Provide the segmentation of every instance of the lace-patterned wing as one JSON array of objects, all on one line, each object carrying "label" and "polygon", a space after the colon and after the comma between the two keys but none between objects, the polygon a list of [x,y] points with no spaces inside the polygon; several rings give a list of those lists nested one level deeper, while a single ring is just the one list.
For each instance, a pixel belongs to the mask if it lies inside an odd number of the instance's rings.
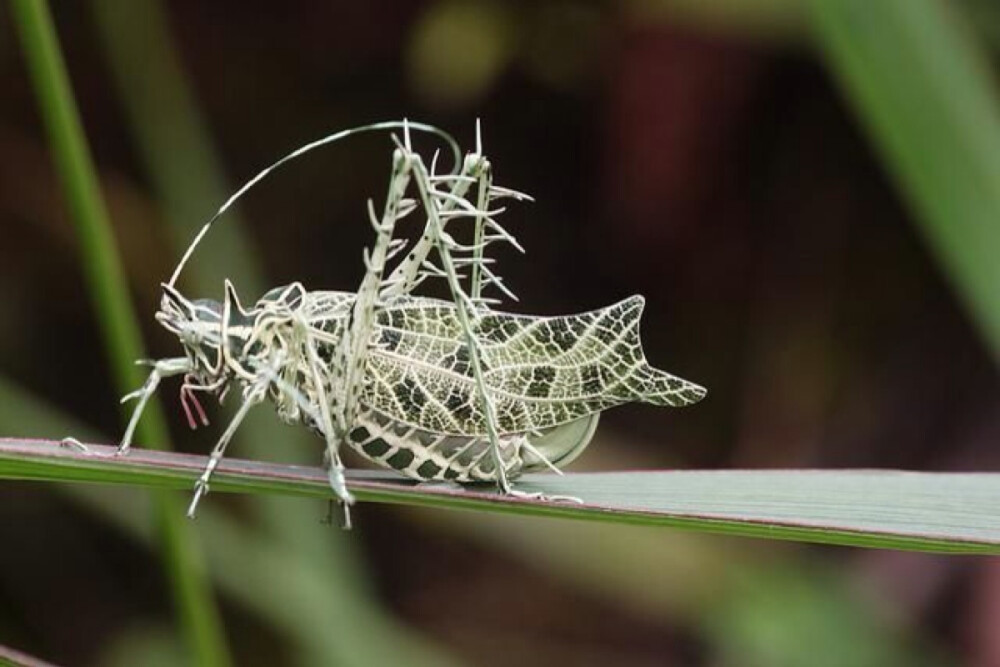
[{"label": "lace-patterned wing", "polygon": [[[562,424],[623,403],[635,401],[680,407],[702,399],[705,389],[650,366],[644,357],[639,336],[639,320],[645,300],[636,296],[600,310],[562,317],[535,317],[491,312],[480,317],[474,327],[483,352],[484,376],[495,404],[499,430],[503,434],[532,432]],[[402,298],[387,304],[379,313],[366,368],[367,383],[362,394],[361,403],[396,420],[439,433],[485,435],[485,419],[478,400],[468,354],[453,305],[432,299]]]}]

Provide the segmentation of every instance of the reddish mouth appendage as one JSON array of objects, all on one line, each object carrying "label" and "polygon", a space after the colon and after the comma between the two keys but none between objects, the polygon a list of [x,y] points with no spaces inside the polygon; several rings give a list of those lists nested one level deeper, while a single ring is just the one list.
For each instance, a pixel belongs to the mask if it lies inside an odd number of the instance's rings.
[{"label": "reddish mouth appendage", "polygon": [[[199,425],[199,421],[202,426],[207,426],[209,423],[207,416],[194,391],[194,389],[191,385],[185,384],[181,386],[180,393],[181,404],[185,413],[189,427],[193,430],[197,429]],[[195,413],[197,413],[198,420],[195,419]],[[191,404],[195,407],[192,412]]]}]

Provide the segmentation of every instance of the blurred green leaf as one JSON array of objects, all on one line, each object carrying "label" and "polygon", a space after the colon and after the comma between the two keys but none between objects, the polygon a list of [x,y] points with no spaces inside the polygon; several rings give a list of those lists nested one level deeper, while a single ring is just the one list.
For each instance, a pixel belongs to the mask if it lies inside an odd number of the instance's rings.
[{"label": "blurred green leaf", "polygon": [[479,0],[474,2],[438,2],[431,5],[414,27],[406,58],[412,88],[419,97],[435,105],[454,106],[470,103],[485,94],[515,54],[515,40],[517,33],[514,22],[516,17],[504,3]]},{"label": "blurred green leaf", "polygon": [[703,640],[707,654],[705,664],[830,667],[844,665],[876,665],[880,667],[943,667],[956,661],[940,650],[934,637],[922,634],[892,596],[860,581],[851,558],[825,558],[818,550],[799,545],[683,531],[650,530],[647,526],[475,512],[443,512],[426,509],[407,510],[406,518],[433,530],[452,532],[456,529],[491,551],[508,554],[555,581],[606,600],[616,610],[642,618],[662,619],[666,628],[689,630]]},{"label": "blurred green leaf", "polygon": [[994,354],[1000,361],[1000,130],[1000,102],[991,65],[961,13],[962,5],[938,0],[811,0],[809,4],[815,33],[831,71],[835,75],[921,227],[925,237]]},{"label": "blurred green leaf", "polygon": [[[871,547],[954,553],[1000,553],[1000,473],[921,473],[894,471],[788,471],[673,471],[528,475],[518,481],[519,490],[578,497],[582,504],[499,496],[489,486],[415,485],[387,472],[354,472],[347,481],[360,500],[666,526],[749,536]],[[52,441],[0,440],[0,478],[125,484],[188,490],[204,466],[205,457],[152,451],[137,451],[124,458],[115,455],[113,446],[90,445],[86,454]],[[211,488],[221,491],[329,497],[327,477],[322,469],[228,459],[217,469]]]},{"label": "blurred green leaf", "polygon": [[932,637],[914,632],[907,638],[908,627],[884,608],[878,608],[878,593],[870,594],[867,606],[858,591],[857,580],[843,577],[843,567],[826,569],[814,562],[793,562],[765,571],[758,569],[735,582],[740,595],[731,595],[706,617],[707,630],[720,658],[716,665],[747,665],[746,656],[754,656],[753,664],[775,667],[841,667],[845,665],[879,667],[923,667],[955,665],[956,659],[934,645]]},{"label": "blurred green leaf", "polygon": [[185,664],[186,658],[183,648],[178,642],[176,636],[169,628],[157,625],[142,625],[133,627],[117,636],[113,642],[103,647],[99,664],[103,667],[127,667],[137,665],[145,667],[178,667]]}]

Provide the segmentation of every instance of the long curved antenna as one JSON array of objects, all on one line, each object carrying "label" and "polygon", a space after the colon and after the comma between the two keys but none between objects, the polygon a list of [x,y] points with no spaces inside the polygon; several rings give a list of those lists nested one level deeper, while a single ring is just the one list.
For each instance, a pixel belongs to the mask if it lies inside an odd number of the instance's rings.
[{"label": "long curved antenna", "polygon": [[452,151],[454,162],[453,173],[457,174],[461,167],[461,151],[455,139],[447,132],[433,125],[402,120],[404,121],[385,121],[348,129],[328,135],[296,149],[265,168],[236,191],[203,226],[185,252],[174,271],[167,285],[173,288],[181,272],[196,248],[212,226],[232,205],[238,199],[274,170],[286,163],[312,150],[335,142],[353,135],[371,131],[378,131],[402,128],[407,131],[411,129],[439,136],[448,144]]}]

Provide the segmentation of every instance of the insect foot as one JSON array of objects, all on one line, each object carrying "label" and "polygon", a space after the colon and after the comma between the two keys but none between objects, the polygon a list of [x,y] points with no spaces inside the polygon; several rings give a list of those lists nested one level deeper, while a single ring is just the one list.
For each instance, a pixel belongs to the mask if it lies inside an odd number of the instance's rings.
[{"label": "insect foot", "polygon": [[74,450],[86,454],[90,454],[90,449],[76,438],[72,437],[65,437],[60,442],[60,446],[65,448]]},{"label": "insect foot", "polygon": [[188,518],[194,519],[197,507],[202,496],[208,493],[209,489],[208,478],[207,474],[203,474],[196,482],[194,488],[194,494],[190,503],[186,514]]},{"label": "insect foot", "polygon": [[355,503],[355,497],[347,490],[344,468],[338,457],[332,458],[328,468],[328,480],[342,510],[343,519],[341,525],[343,529],[350,530],[352,526],[350,510],[350,506]]},{"label": "insect foot", "polygon": [[505,495],[524,500],[532,500],[544,502],[580,504],[585,504],[582,498],[566,495],[546,494],[542,492],[528,492],[515,489],[510,489]]},{"label": "insect foot", "polygon": [[350,505],[354,504],[355,500],[354,496],[348,490],[346,486],[346,481],[344,473],[344,468],[342,464],[339,465],[331,465],[328,471],[328,479],[332,489],[338,500],[346,505]]}]

